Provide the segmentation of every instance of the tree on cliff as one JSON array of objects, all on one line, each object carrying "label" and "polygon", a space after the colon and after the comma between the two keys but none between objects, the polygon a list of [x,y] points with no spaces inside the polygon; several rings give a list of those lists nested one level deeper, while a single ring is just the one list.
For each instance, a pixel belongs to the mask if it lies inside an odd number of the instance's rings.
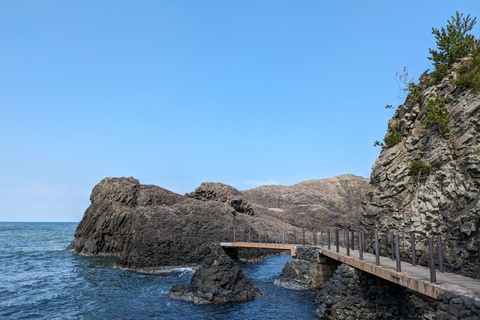
[{"label": "tree on cliff", "polygon": [[441,29],[432,28],[432,34],[435,35],[438,52],[437,50],[429,49],[431,56],[427,58],[432,61],[436,68],[439,66],[446,65],[455,61],[455,59],[464,57],[472,51],[475,39],[473,34],[467,34],[473,27],[476,23],[476,16],[472,20],[469,13],[464,19],[463,14],[459,14],[457,10],[456,16],[451,16],[452,20],[447,20],[448,24],[446,29],[442,27]]}]

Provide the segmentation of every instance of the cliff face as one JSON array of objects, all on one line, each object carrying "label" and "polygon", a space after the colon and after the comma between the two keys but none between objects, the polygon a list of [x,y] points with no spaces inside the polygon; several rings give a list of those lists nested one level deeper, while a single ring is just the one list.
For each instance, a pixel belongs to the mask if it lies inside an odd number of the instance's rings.
[{"label": "cliff face", "polygon": [[[68,248],[76,253],[87,255],[108,255],[118,257],[117,266],[152,272],[163,267],[197,264],[217,254],[212,244],[219,240],[225,241],[229,239],[233,226],[237,231],[237,239],[245,239],[244,230],[251,228],[252,241],[258,241],[258,231],[265,228],[269,230],[270,241],[274,241],[273,230],[320,226],[344,216],[359,221],[362,201],[366,200],[365,195],[369,180],[349,175],[329,179],[304,182],[291,187],[274,186],[262,187],[247,191],[239,191],[232,187],[218,183],[204,183],[193,192],[183,196],[156,186],[140,184],[135,178],[104,178],[93,190],[90,198],[91,202],[75,232],[75,238]],[[257,258],[264,253],[238,250],[239,258],[250,260]],[[349,212],[357,212],[356,217],[352,216]]]},{"label": "cliff face", "polygon": [[[407,236],[402,243],[402,255],[409,260],[409,233],[415,233],[421,262],[426,263],[428,253],[426,249],[426,238],[438,234],[442,236],[447,271],[457,272],[474,277],[480,277],[476,241],[478,237],[480,225],[480,205],[479,201],[480,179],[480,93],[469,89],[464,89],[456,86],[455,81],[458,76],[458,68],[469,59],[465,58],[453,65],[449,73],[438,84],[430,75],[423,75],[420,82],[421,98],[417,100],[410,94],[389,122],[389,128],[396,126],[401,133],[401,142],[391,147],[385,147],[373,166],[370,181],[371,189],[365,209],[362,222],[371,237],[375,228],[383,232],[394,231]],[[437,97],[445,98],[450,120],[447,129],[442,133],[438,125],[425,129],[426,112],[430,101]],[[410,171],[415,160],[431,167],[422,173]]]}]

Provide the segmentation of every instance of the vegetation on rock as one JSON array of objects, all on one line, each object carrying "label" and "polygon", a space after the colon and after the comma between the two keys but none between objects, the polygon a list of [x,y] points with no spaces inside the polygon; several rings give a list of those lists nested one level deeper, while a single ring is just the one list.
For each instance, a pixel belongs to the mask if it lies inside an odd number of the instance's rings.
[{"label": "vegetation on rock", "polygon": [[464,19],[463,14],[461,14],[457,11],[455,16],[451,16],[452,20],[447,20],[447,24],[446,29],[442,27],[441,29],[432,28],[432,32],[435,36],[438,52],[437,50],[429,49],[431,56],[427,59],[432,60],[435,67],[443,65],[447,65],[453,62],[458,58],[461,58],[467,55],[472,51],[474,43],[474,36],[468,33],[476,23],[476,18],[471,19],[469,13]]},{"label": "vegetation on rock", "polygon": [[421,178],[423,178],[429,175],[433,169],[432,166],[428,165],[421,161],[418,161],[414,160],[411,164],[408,174],[408,175],[413,176],[415,181],[416,181]]},{"label": "vegetation on rock", "polygon": [[476,48],[472,53],[472,59],[465,63],[459,68],[458,73],[458,78],[455,84],[463,88],[471,88],[477,91],[480,91],[480,48]]},{"label": "vegetation on rock", "polygon": [[448,125],[450,121],[449,117],[449,113],[446,107],[446,100],[438,96],[434,99],[428,99],[428,106],[425,111],[425,120],[419,122],[424,125],[424,129],[429,129],[435,126],[438,126],[438,130],[443,134],[449,133]]},{"label": "vegetation on rock", "polygon": [[389,128],[386,137],[384,138],[385,146],[387,147],[391,147],[401,142],[402,138],[398,123],[396,123]]}]

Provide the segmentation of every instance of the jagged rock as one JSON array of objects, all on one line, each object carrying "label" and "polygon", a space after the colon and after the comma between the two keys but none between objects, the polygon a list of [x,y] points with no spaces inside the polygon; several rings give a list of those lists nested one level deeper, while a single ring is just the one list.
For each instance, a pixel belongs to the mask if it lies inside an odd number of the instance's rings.
[{"label": "jagged rock", "polygon": [[228,204],[233,207],[236,212],[252,215],[254,214],[254,210],[244,197],[241,192],[231,186],[221,183],[204,182],[197,188],[196,188],[194,192],[188,193],[185,195],[188,197],[200,200],[213,200],[223,202]]},{"label": "jagged rock", "polygon": [[312,290],[321,288],[324,283],[333,276],[334,272],[340,264],[336,261],[328,258],[324,256],[320,256],[316,249],[311,247],[297,247],[297,253],[295,259],[289,262],[287,262],[281,273],[277,278],[274,283],[279,286],[294,290]]},{"label": "jagged rock", "polygon": [[188,285],[176,285],[172,287],[169,293],[170,297],[174,299],[180,299],[192,302],[196,304],[223,303],[234,302],[249,301],[262,294],[260,290],[247,278],[245,277],[240,268],[232,259],[227,256],[220,256],[209,265],[196,271]]},{"label": "jagged rock", "polygon": [[[416,234],[417,252],[421,264],[426,265],[428,258],[427,237],[442,235],[446,270],[476,278],[480,278],[480,265],[475,261],[479,251],[476,242],[479,235],[480,221],[480,93],[469,89],[456,88],[454,81],[459,67],[469,58],[467,57],[453,64],[449,73],[441,82],[431,85],[435,82],[428,74],[422,77],[419,87],[422,91],[422,101],[416,101],[411,97],[406,99],[405,103],[399,107],[389,124],[401,123],[402,142],[392,147],[383,149],[372,168],[368,200],[364,208],[362,223],[367,232],[366,238],[371,239],[375,228],[384,233],[391,231],[406,235],[407,239],[402,245],[402,256],[409,261],[410,249],[408,238],[410,233]],[[427,130],[420,122],[425,119],[425,111],[428,105],[428,99],[434,99],[437,95],[447,99],[446,106],[450,114],[449,134],[441,134],[437,126]],[[418,179],[408,174],[412,160],[421,161],[433,167],[429,175]]]}]

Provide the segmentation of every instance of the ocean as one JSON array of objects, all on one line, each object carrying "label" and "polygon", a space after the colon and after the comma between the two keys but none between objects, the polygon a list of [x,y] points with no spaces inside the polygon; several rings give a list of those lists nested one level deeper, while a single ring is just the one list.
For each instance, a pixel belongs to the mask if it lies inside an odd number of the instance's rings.
[{"label": "ocean", "polygon": [[188,283],[194,272],[188,268],[158,275],[149,275],[113,268],[115,257],[87,257],[75,255],[65,249],[72,240],[77,223],[24,223],[0,222],[0,319],[315,319],[314,291],[294,291],[275,286],[273,282],[280,273],[283,267],[291,258],[287,256],[272,257],[255,264],[242,264],[242,270],[265,294],[250,302],[215,305],[196,305],[186,302],[169,299],[168,292],[172,285]]}]

